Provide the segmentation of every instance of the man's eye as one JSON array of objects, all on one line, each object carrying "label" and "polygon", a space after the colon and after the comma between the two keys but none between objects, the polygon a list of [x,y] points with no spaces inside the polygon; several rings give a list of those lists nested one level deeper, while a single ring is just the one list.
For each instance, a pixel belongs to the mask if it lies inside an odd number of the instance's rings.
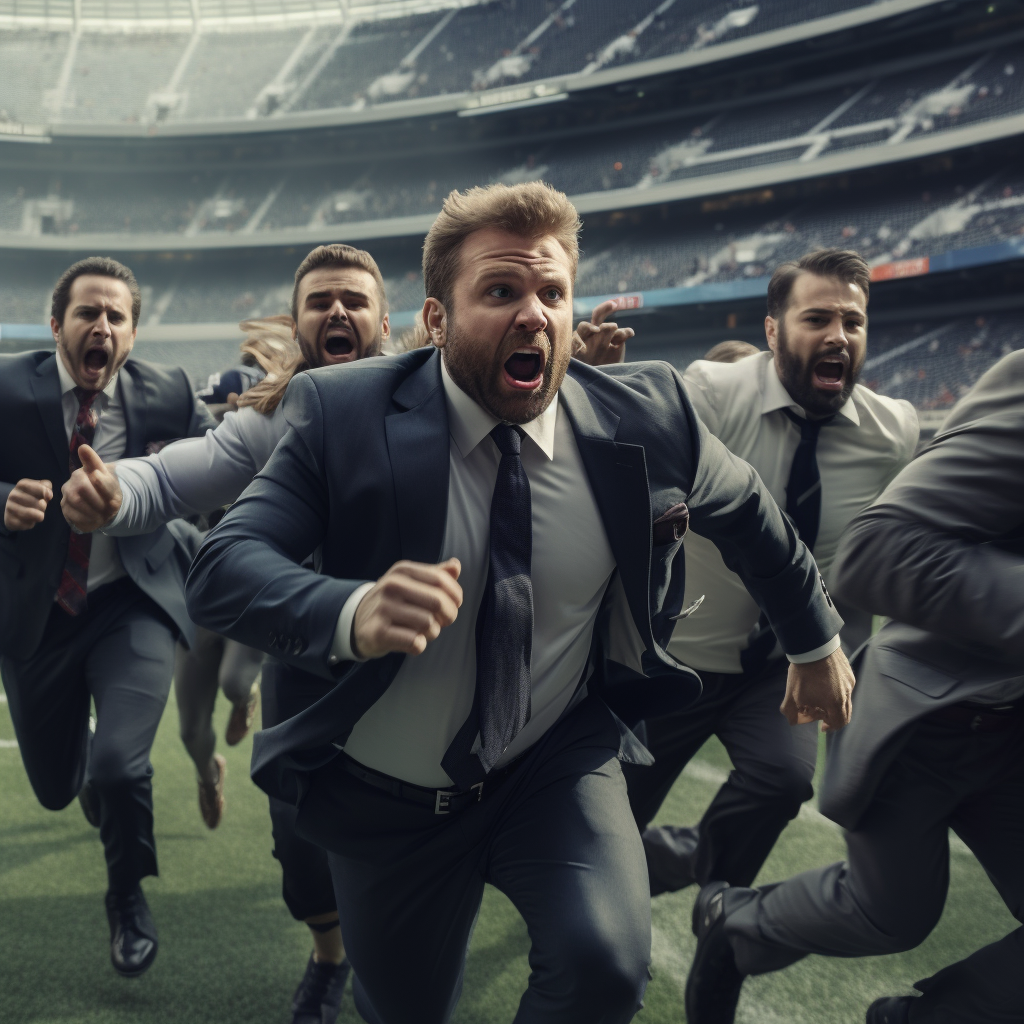
[{"label": "man's eye", "polygon": [[561,291],[555,288],[551,288],[545,293],[545,297],[550,301],[557,301],[561,299],[562,295]]},{"label": "man's eye", "polygon": [[498,298],[507,298],[511,297],[512,293],[511,289],[506,286],[496,286],[491,289],[489,294]]}]

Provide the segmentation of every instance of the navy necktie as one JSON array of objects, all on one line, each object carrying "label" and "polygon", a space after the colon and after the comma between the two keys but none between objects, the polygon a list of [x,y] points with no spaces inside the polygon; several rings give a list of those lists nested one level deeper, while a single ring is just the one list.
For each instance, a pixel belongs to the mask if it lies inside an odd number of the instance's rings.
[{"label": "navy necktie", "polygon": [[[785,414],[799,427],[801,435],[794,457],[787,486],[786,512],[806,546],[813,551],[820,525],[821,497],[821,482],[816,455],[816,449],[821,429],[835,417],[812,419],[798,416],[791,409],[784,409]],[[740,655],[741,665],[745,674],[752,675],[764,668],[777,642],[766,616],[762,612],[757,626],[750,636],[748,646]]]},{"label": "navy necktie", "polygon": [[[521,460],[522,429],[501,423],[490,434],[502,456],[491,501],[488,576],[476,624],[476,687],[473,711],[442,759],[442,767],[457,786],[464,790],[481,781],[491,771],[513,739],[529,721],[531,713],[531,661],[534,612],[531,574],[532,560],[532,505],[530,485]],[[473,750],[478,732],[481,745]]]}]

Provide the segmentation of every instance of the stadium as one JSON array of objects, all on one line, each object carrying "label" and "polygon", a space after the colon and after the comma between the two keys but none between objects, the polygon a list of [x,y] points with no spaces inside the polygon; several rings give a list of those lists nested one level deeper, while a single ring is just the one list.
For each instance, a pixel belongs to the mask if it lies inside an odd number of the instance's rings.
[{"label": "stadium", "polygon": [[[85,255],[110,255],[132,267],[144,293],[136,355],[186,369],[196,388],[237,361],[240,320],[288,312],[295,266],[316,245],[339,240],[371,251],[384,274],[393,328],[411,328],[424,300],[420,258],[423,239],[449,191],[487,183],[549,182],[571,198],[585,222],[574,306],[579,320],[602,300],[615,299],[618,323],[636,330],[626,358],[666,360],[681,369],[722,339],[764,344],[765,293],[774,266],[820,246],[854,248],[872,267],[869,352],[861,381],[880,394],[912,401],[927,434],[994,361],[1024,344],[1024,4],[1017,0],[636,0],[0,0],[0,353],[50,348],[49,299],[60,271]],[[96,894],[103,889],[103,868],[77,807],[52,816],[34,803],[4,706],[0,708],[0,764],[5,806],[0,829],[0,1022],[282,1021],[309,943],[281,905],[264,798],[247,780],[248,743],[229,752],[228,813],[222,828],[208,835],[195,812],[192,772],[167,712],[154,751],[162,864],[153,899],[168,953],[130,993],[107,971]],[[872,997],[906,991],[915,979],[1010,929],[1012,920],[969,850],[954,842],[949,899],[942,922],[922,947],[893,957],[848,961],[814,959],[746,985],[738,1021],[854,1024]],[[529,971],[526,927],[505,897],[488,889],[469,955],[457,1024],[510,1021]],[[681,992],[695,943],[689,929],[693,889],[655,900],[653,978],[638,1022],[682,1022]],[[842,832],[808,804],[788,828],[759,878],[767,882],[843,856]],[[684,774],[661,814],[665,821],[694,820],[731,767],[723,749],[712,741]],[[347,994],[340,1021],[361,1020]]]}]

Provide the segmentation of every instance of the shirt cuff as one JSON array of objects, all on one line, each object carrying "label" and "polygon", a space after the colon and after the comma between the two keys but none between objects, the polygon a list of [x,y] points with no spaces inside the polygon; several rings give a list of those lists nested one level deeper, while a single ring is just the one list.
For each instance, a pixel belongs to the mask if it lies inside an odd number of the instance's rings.
[{"label": "shirt cuff", "polygon": [[836,634],[832,639],[814,650],[797,655],[786,655],[791,664],[804,664],[814,662],[820,660],[829,656],[841,647],[840,634]]},{"label": "shirt cuff", "polygon": [[364,661],[368,659],[355,656],[352,646],[351,634],[355,613],[363,598],[376,583],[368,582],[358,587],[350,596],[345,603],[339,616],[334,638],[328,661],[332,666],[344,661]]}]

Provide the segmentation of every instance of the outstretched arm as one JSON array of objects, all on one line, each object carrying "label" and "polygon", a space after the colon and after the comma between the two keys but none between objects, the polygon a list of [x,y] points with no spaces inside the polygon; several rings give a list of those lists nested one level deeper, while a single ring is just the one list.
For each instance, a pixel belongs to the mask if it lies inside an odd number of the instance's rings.
[{"label": "outstretched arm", "polygon": [[156,455],[103,464],[86,445],[80,449],[83,465],[63,487],[62,509],[70,524],[83,533],[98,529],[115,537],[149,533],[172,519],[211,511],[235,500],[260,469],[287,426],[281,413],[268,418],[250,409],[228,414],[216,429],[169,445]]}]

